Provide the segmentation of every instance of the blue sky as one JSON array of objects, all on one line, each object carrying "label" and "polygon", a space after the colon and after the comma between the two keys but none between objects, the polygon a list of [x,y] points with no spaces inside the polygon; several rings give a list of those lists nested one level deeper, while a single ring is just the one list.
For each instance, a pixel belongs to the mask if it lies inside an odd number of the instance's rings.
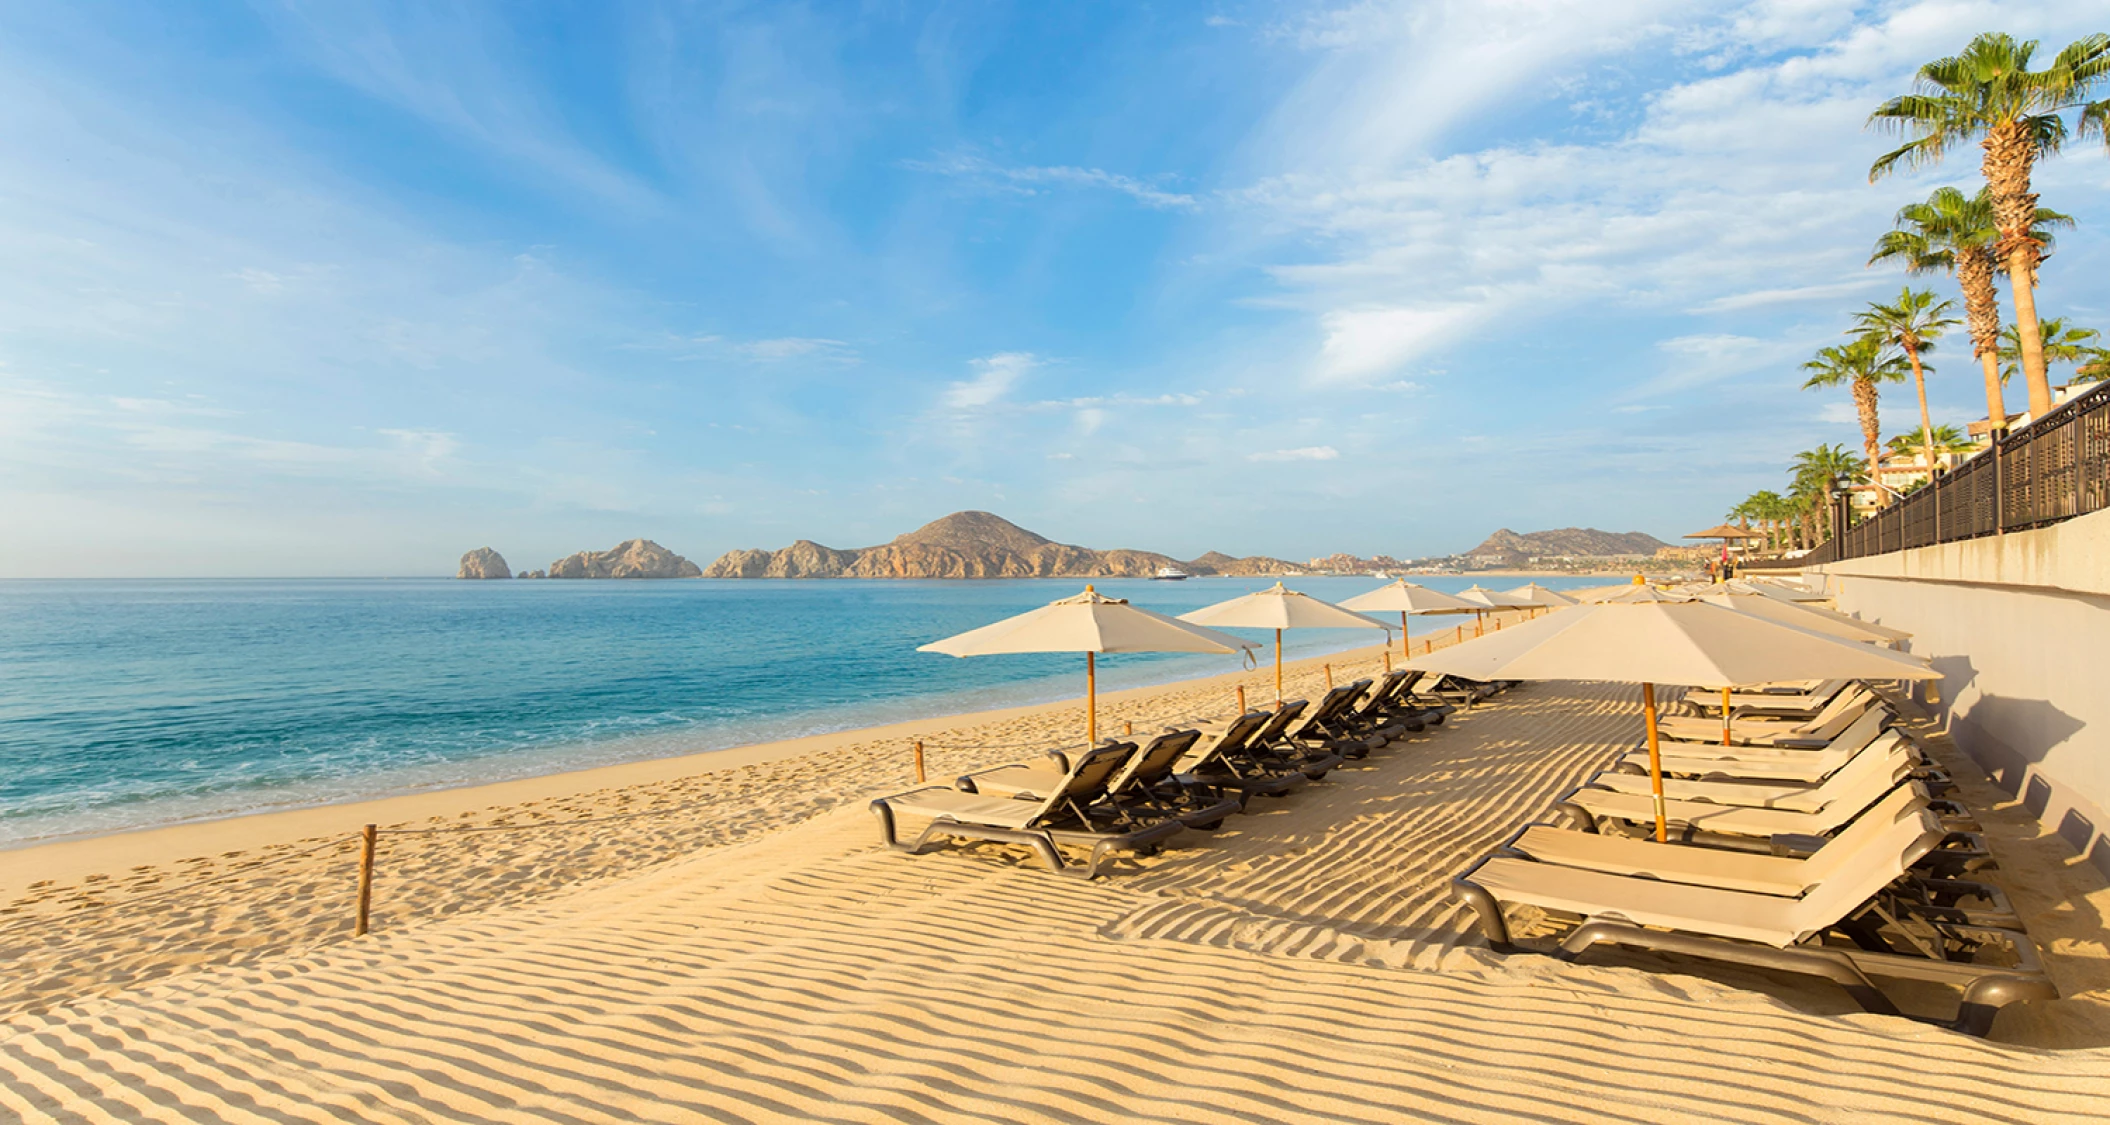
[{"label": "blue sky", "polygon": [[[862,547],[959,508],[990,509],[1061,541],[1172,552],[1421,554],[1465,549],[1495,527],[1593,526],[1673,537],[1708,523],[1814,442],[1859,442],[1844,395],[1799,391],[1798,364],[1901,276],[1862,264],[1893,210],[1941,183],[1975,184],[1975,160],[1870,187],[1865,168],[1886,143],[1861,122],[1921,64],[1994,27],[2059,45],[2110,25],[2110,3],[1479,3],[9,5],[0,18],[0,575],[437,574],[471,546],[497,546],[518,569],[641,535],[695,558],[802,538]],[[2109,159],[2091,143],[2041,168],[2043,201],[2081,219],[2044,271],[2041,310],[2110,329]],[[1936,421],[1978,418],[1981,395],[1961,351],[1932,380]],[[1895,393],[1887,417],[1908,429],[1909,394]]]}]

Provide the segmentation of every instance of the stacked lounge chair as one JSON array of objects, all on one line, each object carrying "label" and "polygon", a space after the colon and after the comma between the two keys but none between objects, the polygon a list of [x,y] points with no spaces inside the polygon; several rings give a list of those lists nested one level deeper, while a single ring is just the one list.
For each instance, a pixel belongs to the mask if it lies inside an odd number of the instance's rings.
[{"label": "stacked lounge chair", "polygon": [[1559,802],[1556,823],[1530,824],[1453,882],[1496,950],[1516,950],[1503,908],[1522,904],[1574,920],[1552,951],[1570,960],[1599,945],[1625,946],[1819,977],[1836,982],[1869,1012],[1900,1014],[1875,981],[1886,978],[1954,985],[1963,995],[1951,1027],[1982,1036],[2001,1005],[2057,994],[2002,890],[1979,877],[1994,865],[1963,809],[1932,794],[1948,782],[1890,722],[1895,717],[1872,695],[1869,709],[1826,716],[1833,737],[1812,746],[1663,747],[1665,811],[1677,834],[1669,844],[1647,837],[1656,811],[1644,756],[1628,755]]}]

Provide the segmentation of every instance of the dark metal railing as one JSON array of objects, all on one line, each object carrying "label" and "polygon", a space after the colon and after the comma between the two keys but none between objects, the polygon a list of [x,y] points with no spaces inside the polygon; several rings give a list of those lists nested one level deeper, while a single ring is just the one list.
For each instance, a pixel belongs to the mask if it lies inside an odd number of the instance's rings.
[{"label": "dark metal railing", "polygon": [[[1925,486],[1794,560],[1752,560],[1746,567],[1790,567],[1829,562],[2037,528],[2110,507],[2110,382],[2104,382],[2077,396],[2021,430],[1995,439],[1989,448]],[[1833,516],[1844,524],[1846,503]]]}]

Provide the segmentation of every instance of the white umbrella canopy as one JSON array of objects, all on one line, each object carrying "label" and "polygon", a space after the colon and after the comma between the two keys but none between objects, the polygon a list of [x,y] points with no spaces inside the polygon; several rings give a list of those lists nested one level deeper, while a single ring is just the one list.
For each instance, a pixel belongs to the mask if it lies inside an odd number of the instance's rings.
[{"label": "white umbrella canopy", "polygon": [[1801,603],[1776,599],[1753,590],[1739,589],[1733,583],[1698,593],[1701,600],[1730,609],[1801,629],[1845,640],[1869,643],[1887,643],[1910,639],[1911,633]]},{"label": "white umbrella canopy", "polygon": [[1096,744],[1096,655],[1102,653],[1176,652],[1235,654],[1256,646],[1237,637],[1191,624],[1099,594],[1089,584],[1083,593],[995,623],[918,647],[918,651],[932,652],[959,657],[1006,654],[1080,652],[1087,654],[1088,746]]},{"label": "white umbrella canopy", "polygon": [[1476,584],[1459,593],[1457,597],[1475,604],[1478,609],[1526,608],[1536,603],[1528,601],[1521,601],[1509,595],[1487,589]]},{"label": "white umbrella canopy", "polygon": [[1576,599],[1532,582],[1523,586],[1502,592],[1501,596],[1519,601],[1528,606],[1541,607],[1561,607],[1579,604]]},{"label": "white umbrella canopy", "polygon": [[1396,612],[1401,615],[1402,657],[1409,655],[1407,615],[1441,615],[1477,613],[1485,607],[1402,579],[1344,600],[1340,607],[1361,612]]},{"label": "white umbrella canopy", "polygon": [[1389,631],[1389,624],[1296,591],[1287,590],[1279,580],[1273,587],[1222,602],[1180,615],[1180,621],[1206,626],[1272,629],[1275,633],[1276,683],[1279,705],[1282,692],[1282,630],[1298,628],[1377,628]]},{"label": "white umbrella canopy", "polygon": [[1746,684],[1797,679],[1934,679],[1940,676],[1917,657],[1841,640],[1640,585],[1605,602],[1572,608],[1431,655],[1423,660],[1424,669],[1480,680],[1597,680],[1641,683],[1657,813],[1657,839],[1668,838],[1663,808],[1654,693],[1655,683],[1702,685]]}]

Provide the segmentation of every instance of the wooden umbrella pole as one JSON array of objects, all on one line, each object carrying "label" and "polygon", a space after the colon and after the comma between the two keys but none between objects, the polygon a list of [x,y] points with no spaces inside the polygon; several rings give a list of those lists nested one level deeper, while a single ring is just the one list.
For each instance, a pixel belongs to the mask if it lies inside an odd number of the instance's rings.
[{"label": "wooden umbrella pole", "polygon": [[1731,689],[1725,686],[1721,691],[1722,724],[1721,745],[1728,748],[1732,743]]},{"label": "wooden umbrella pole", "polygon": [[1643,683],[1642,688],[1648,753],[1656,823],[1656,838],[1658,842],[1667,842],[1667,824],[1661,765],[1657,716],[1654,687],[1653,683]]},{"label": "wooden umbrella pole", "polygon": [[[1087,732],[1088,736],[1086,749],[1089,751],[1096,747],[1096,672],[1095,668],[1096,654],[1087,650],[1087,707],[1088,715]],[[1094,584],[1086,584],[1086,594],[1095,594]]]},{"label": "wooden umbrella pole", "polygon": [[1282,629],[1274,629],[1275,639],[1275,683],[1277,695],[1276,708],[1279,712],[1283,704],[1283,676]]}]

